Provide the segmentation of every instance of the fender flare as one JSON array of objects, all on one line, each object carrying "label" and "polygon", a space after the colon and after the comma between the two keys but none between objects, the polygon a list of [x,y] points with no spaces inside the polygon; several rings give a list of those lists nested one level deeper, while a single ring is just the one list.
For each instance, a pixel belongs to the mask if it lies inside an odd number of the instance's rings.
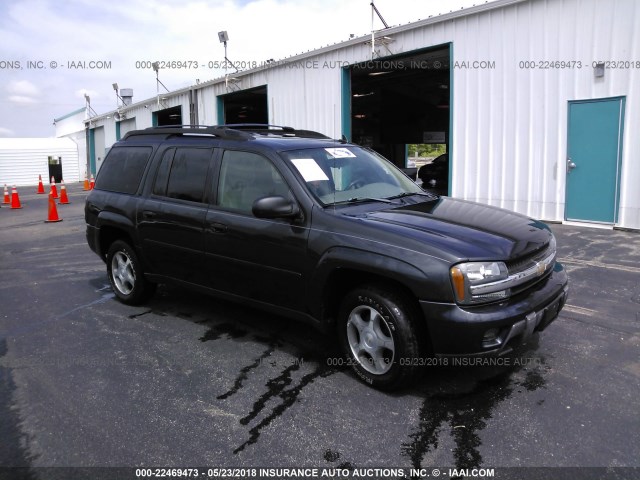
[{"label": "fender flare", "polygon": [[324,253],[317,263],[314,273],[309,282],[309,298],[313,316],[324,321],[324,303],[330,277],[340,269],[354,270],[372,274],[381,277],[387,278],[403,286],[412,293],[416,300],[422,298],[430,282],[428,277],[422,270],[411,264],[394,257],[350,247],[337,247],[330,249]]}]

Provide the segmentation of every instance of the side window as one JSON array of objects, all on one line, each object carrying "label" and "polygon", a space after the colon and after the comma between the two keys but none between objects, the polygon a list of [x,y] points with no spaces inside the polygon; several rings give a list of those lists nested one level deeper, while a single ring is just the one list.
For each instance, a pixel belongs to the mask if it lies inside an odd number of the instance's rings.
[{"label": "side window", "polygon": [[197,202],[202,202],[208,169],[212,153],[212,149],[194,148],[179,148],[167,150],[163,157],[156,176],[153,190],[154,194],[182,200]]},{"label": "side window", "polygon": [[118,147],[111,149],[104,162],[100,170],[96,183],[95,188],[99,190],[103,190],[120,193],[133,194],[137,192],[143,174],[152,151],[152,147]]},{"label": "side window", "polygon": [[166,151],[163,156],[160,164],[158,168],[156,176],[152,193],[155,195],[166,196],[166,189],[172,162],[175,153],[175,149],[171,148]]},{"label": "side window", "polygon": [[218,206],[235,210],[251,215],[253,203],[259,198],[278,195],[291,198],[289,188],[279,173],[267,158],[254,153],[228,150],[224,152],[222,160],[218,188]]}]

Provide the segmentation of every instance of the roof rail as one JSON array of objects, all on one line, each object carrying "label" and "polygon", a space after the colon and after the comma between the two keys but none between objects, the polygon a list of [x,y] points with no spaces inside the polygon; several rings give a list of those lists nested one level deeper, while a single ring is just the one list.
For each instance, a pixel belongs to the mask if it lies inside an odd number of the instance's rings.
[{"label": "roof rail", "polygon": [[158,135],[164,135],[168,137],[172,135],[210,135],[222,138],[241,140],[246,140],[254,138],[250,133],[240,131],[228,128],[221,128],[217,126],[191,125],[168,125],[164,126],[159,126],[151,127],[141,130],[136,130],[128,132],[123,138],[122,141],[133,136]]},{"label": "roof rail", "polygon": [[127,133],[122,140],[126,139],[133,136],[156,135],[166,135],[167,137],[173,135],[211,135],[221,138],[239,140],[247,140],[254,139],[256,135],[280,135],[286,137],[311,138],[326,139],[330,138],[318,132],[307,130],[297,130],[291,127],[265,124],[227,124],[214,126],[196,125],[170,125],[150,127],[142,130],[134,130]]},{"label": "roof rail", "polygon": [[297,130],[292,127],[268,124],[246,123],[248,124],[229,124],[219,125],[220,128],[227,128],[255,133],[258,134],[273,134],[293,137],[306,138],[311,138],[328,139],[329,137],[321,133],[309,130]]}]

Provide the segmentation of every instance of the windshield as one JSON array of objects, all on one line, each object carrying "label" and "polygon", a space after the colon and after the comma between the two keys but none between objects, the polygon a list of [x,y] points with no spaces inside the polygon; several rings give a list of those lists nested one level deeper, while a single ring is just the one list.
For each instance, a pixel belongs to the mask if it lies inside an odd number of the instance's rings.
[{"label": "windshield", "polygon": [[356,146],[342,146],[342,147],[306,149],[282,152],[283,156],[290,161],[299,172],[313,194],[325,205],[374,199],[388,199],[405,195],[423,193],[425,192],[395,166],[378,154]]}]

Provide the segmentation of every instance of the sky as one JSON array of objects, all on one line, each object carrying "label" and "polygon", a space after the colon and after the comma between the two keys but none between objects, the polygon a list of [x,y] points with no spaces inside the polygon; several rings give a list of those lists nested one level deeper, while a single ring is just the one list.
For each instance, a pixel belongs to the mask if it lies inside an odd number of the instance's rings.
[{"label": "sky", "polygon": [[[85,106],[84,93],[89,94],[92,108],[99,114],[114,110],[117,100],[112,84],[117,83],[120,88],[133,88],[135,102],[156,96],[155,74],[149,65],[155,61],[177,61],[190,68],[160,70],[159,79],[171,91],[223,76],[224,70],[215,64],[224,61],[224,48],[217,36],[219,31],[228,31],[228,58],[237,64],[251,64],[269,59],[280,60],[293,55],[347,40],[353,35],[357,37],[371,33],[371,0],[198,0],[0,0],[0,137],[55,137],[53,120]],[[390,27],[488,2],[482,0],[375,0],[376,7]],[[376,30],[384,28],[377,16],[373,24]]]}]

